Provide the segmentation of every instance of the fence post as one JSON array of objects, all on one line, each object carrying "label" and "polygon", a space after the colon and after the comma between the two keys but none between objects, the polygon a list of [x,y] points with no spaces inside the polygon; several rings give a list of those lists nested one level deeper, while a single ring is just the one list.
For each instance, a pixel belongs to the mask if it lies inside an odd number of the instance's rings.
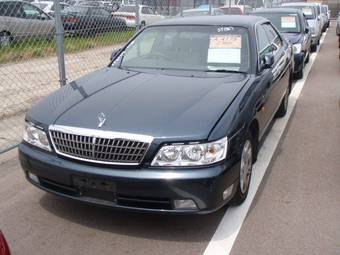
[{"label": "fence post", "polygon": [[66,80],[67,82],[66,75],[65,65],[64,54],[64,29],[61,20],[61,11],[60,4],[59,0],[54,0],[55,16],[56,37],[57,54],[58,60],[59,74],[59,78],[60,86],[62,86],[66,85]]},{"label": "fence post", "polygon": [[139,4],[139,0],[135,0],[135,14],[136,18],[135,16],[136,24],[136,32],[138,32],[140,28],[141,24],[140,25],[140,20],[139,9],[140,11]]}]

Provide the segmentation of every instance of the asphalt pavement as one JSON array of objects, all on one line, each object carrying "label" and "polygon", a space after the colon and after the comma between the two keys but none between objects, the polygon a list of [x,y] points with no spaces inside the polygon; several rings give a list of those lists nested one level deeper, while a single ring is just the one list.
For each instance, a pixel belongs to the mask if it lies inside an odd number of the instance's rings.
[{"label": "asphalt pavement", "polygon": [[[257,193],[232,250],[232,254],[340,254],[340,102],[340,62],[337,57],[337,43],[334,25],[328,33],[305,84],[292,117],[286,129],[280,145],[269,167]],[[168,216],[120,212],[105,208],[87,205],[50,195],[32,186],[25,180],[17,158],[16,149],[0,156],[0,228],[6,236],[13,254],[75,254],[116,254],[162,254],[203,254],[228,208],[224,208],[216,213],[202,216]]]}]

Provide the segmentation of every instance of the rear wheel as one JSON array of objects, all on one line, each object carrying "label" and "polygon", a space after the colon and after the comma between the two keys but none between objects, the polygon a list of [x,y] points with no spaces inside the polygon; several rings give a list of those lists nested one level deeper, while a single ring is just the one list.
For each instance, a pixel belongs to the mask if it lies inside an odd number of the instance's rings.
[{"label": "rear wheel", "polygon": [[9,33],[7,32],[1,32],[0,35],[0,48],[1,48],[5,47],[10,46],[11,42],[11,37]]},{"label": "rear wheel", "polygon": [[277,112],[276,111],[276,116],[277,118],[281,118],[285,116],[287,111],[289,99],[289,88],[287,88],[286,92],[282,100],[279,108]]},{"label": "rear wheel", "polygon": [[308,51],[307,55],[308,54],[306,59],[305,62],[306,64],[309,63],[310,57],[310,53]]},{"label": "rear wheel", "polygon": [[310,50],[311,48],[311,52],[316,52],[317,48],[317,45],[311,45],[311,46]]},{"label": "rear wheel", "polygon": [[235,194],[232,200],[232,204],[237,205],[238,205],[242,204],[245,200],[248,194],[251,179],[253,160],[253,141],[251,133],[248,130],[246,137],[244,144],[243,143],[241,158],[239,173],[239,181],[237,189]]},{"label": "rear wheel", "polygon": [[304,75],[304,71],[305,63],[303,60],[301,64],[302,65],[301,70],[295,74],[295,78],[298,79],[302,79]]}]

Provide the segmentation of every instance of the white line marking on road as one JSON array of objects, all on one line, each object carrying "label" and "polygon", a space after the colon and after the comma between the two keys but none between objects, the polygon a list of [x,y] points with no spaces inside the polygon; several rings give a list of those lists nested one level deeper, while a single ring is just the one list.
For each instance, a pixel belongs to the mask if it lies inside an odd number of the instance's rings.
[{"label": "white line marking on road", "polygon": [[[264,142],[259,152],[257,162],[254,164],[252,178],[247,199],[242,205],[228,208],[226,212],[218,226],[216,231],[213,236],[206,249],[203,255],[226,255],[230,254],[231,250],[247,214],[253,200],[265,173],[269,165],[286,127],[300,95],[312,66],[320,49],[319,46],[317,53],[310,56],[310,62],[306,65],[304,78],[296,82],[290,95],[288,108],[286,116],[283,118],[276,120]],[[326,32],[321,39],[320,46],[323,42],[327,32]]]}]

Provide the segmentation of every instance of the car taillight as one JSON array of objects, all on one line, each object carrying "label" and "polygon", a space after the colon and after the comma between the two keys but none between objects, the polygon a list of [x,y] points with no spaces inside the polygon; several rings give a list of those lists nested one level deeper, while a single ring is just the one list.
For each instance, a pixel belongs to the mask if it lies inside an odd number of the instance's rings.
[{"label": "car taillight", "polygon": [[0,230],[0,255],[10,255],[10,251],[6,241],[2,233],[1,232]]},{"label": "car taillight", "polygon": [[135,20],[135,17],[133,16],[126,16],[124,17],[128,20]]},{"label": "car taillight", "polygon": [[81,21],[79,19],[75,18],[64,18],[63,21],[69,23],[78,23]]}]

